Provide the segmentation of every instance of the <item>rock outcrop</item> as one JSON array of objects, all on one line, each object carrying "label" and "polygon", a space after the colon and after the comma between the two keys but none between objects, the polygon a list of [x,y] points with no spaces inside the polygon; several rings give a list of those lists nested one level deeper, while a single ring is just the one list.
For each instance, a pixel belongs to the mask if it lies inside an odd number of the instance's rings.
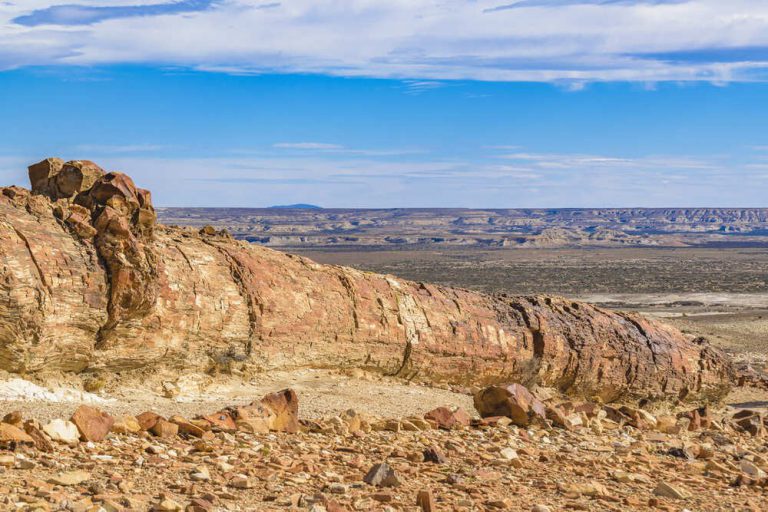
[{"label": "rock outcrop", "polygon": [[157,225],[149,191],[138,189],[127,175],[105,172],[91,162],[49,159],[30,167],[31,192],[16,186],[0,191],[0,368],[14,372],[119,370],[164,364],[199,369],[244,362],[265,368],[316,367],[364,367],[407,377],[471,385],[517,382],[555,387],[563,391],[610,400],[625,398],[718,398],[727,390],[733,377],[729,360],[702,340],[692,340],[672,328],[635,314],[616,313],[557,297],[496,297],[327,265],[234,240],[212,229],[196,231]]}]

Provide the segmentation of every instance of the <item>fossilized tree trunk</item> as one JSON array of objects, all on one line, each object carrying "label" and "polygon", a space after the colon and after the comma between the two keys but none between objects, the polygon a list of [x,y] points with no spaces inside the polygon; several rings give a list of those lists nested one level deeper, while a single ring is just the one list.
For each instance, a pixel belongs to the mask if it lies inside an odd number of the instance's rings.
[{"label": "fossilized tree trunk", "polygon": [[[59,191],[58,182],[78,182],[73,165],[50,160],[33,165],[34,193],[15,187],[4,188],[0,197],[0,368],[18,372],[53,370],[80,371],[88,368],[121,369],[164,364],[203,369],[216,359],[246,360],[267,368],[312,367],[368,367],[395,374],[456,383],[481,384],[508,381],[537,383],[608,400],[629,397],[662,398],[717,398],[730,386],[732,369],[725,356],[702,341],[693,341],[674,329],[637,315],[616,313],[556,297],[495,297],[329,265],[232,240],[227,235],[156,226],[149,193],[136,188],[126,175],[98,171],[95,179],[80,179],[80,189]],[[70,168],[67,180],[56,178],[63,168]]]}]

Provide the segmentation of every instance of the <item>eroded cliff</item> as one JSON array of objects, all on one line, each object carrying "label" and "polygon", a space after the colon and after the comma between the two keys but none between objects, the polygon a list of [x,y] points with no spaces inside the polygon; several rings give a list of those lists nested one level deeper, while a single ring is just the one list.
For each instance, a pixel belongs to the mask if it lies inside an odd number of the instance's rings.
[{"label": "eroded cliff", "polygon": [[611,400],[623,398],[718,398],[728,390],[733,369],[725,356],[702,340],[691,340],[676,330],[637,315],[616,313],[556,297],[496,297],[332,266],[240,242],[212,229],[197,231],[156,225],[151,196],[122,173],[106,173],[92,162],[49,159],[29,167],[33,190],[5,187],[0,195],[0,368],[16,372],[104,370],[116,370],[161,364],[201,370],[220,360],[246,361],[265,368],[316,367],[368,367],[387,373],[453,383],[484,384],[511,380],[557,387],[563,391]]}]

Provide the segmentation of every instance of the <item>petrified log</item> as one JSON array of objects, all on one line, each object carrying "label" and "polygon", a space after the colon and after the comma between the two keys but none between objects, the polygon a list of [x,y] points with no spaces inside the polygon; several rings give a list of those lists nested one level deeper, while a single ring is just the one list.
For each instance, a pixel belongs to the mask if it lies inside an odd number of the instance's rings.
[{"label": "petrified log", "polygon": [[[694,340],[667,326],[635,314],[616,313],[557,297],[497,297],[328,265],[241,242],[209,229],[198,233],[188,229],[157,226],[149,192],[138,189],[124,173],[105,173],[89,161],[65,163],[52,158],[30,167],[33,191],[10,186],[0,193],[0,368],[14,372],[116,370],[163,364],[202,370],[219,361],[238,360],[266,368],[317,367],[363,367],[420,379],[478,385],[515,381],[556,387],[564,391],[611,400],[622,398],[719,398],[729,388],[733,372],[729,359],[702,340]],[[58,178],[68,168],[68,178]]]}]

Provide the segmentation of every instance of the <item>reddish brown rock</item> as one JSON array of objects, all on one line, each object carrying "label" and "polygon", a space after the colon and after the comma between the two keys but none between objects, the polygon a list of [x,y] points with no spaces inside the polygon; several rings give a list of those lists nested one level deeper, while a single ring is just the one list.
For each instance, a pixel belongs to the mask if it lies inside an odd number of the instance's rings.
[{"label": "reddish brown rock", "polygon": [[204,428],[180,416],[176,415],[170,417],[168,420],[178,426],[178,433],[183,435],[201,438],[204,438],[207,432]]},{"label": "reddish brown rock", "polygon": [[732,417],[732,423],[739,429],[750,434],[751,436],[756,437],[761,436],[765,433],[764,417],[760,412],[746,409],[735,413]]},{"label": "reddish brown rock", "polygon": [[452,410],[447,407],[439,407],[426,413],[423,417],[427,420],[432,421],[440,428],[449,430],[454,428],[470,426],[471,418],[463,409],[459,408]]},{"label": "reddish brown rock", "polygon": [[39,424],[34,420],[29,420],[23,423],[23,430],[33,439],[34,444],[37,449],[43,452],[53,452],[54,450],[52,443],[49,440],[43,433]]},{"label": "reddish brown rock", "polygon": [[507,386],[492,386],[482,390],[474,395],[474,405],[481,416],[505,416],[511,419],[516,425],[525,427],[533,423],[542,422],[546,419],[546,406],[526,388],[519,384],[511,384]]},{"label": "reddish brown rock", "polygon": [[164,419],[159,415],[150,411],[147,411],[135,417],[142,431],[148,431],[152,429],[159,420]]},{"label": "reddish brown rock", "polygon": [[95,408],[85,405],[81,405],[74,413],[71,418],[72,423],[76,425],[83,441],[90,441],[97,442],[103,440],[109,432],[114,423],[114,419],[110,415]]},{"label": "reddish brown rock", "polygon": [[221,411],[210,415],[201,416],[201,418],[209,423],[213,428],[224,431],[234,431],[238,429],[234,418],[228,411]]},{"label": "reddish brown rock", "polygon": [[431,491],[427,489],[418,492],[416,503],[417,506],[420,507],[423,512],[437,512],[437,507],[433,495]]},{"label": "reddish brown rock", "polygon": [[[616,313],[554,296],[499,297],[372,274],[339,266],[327,266],[221,236],[201,235],[192,230],[156,226],[150,195],[121,173],[101,174],[85,160],[61,166],[53,160],[34,165],[35,195],[0,193],[0,259],[6,264],[0,268],[0,369],[14,372],[79,371],[92,367],[107,371],[162,364],[205,370],[227,369],[248,362],[271,368],[321,367],[358,367],[383,373],[465,385],[485,385],[520,381],[608,401],[620,399],[717,399],[730,388],[734,370],[726,356],[702,341],[690,339],[676,330],[636,314]],[[44,190],[52,182],[57,187],[53,195]]]}]

